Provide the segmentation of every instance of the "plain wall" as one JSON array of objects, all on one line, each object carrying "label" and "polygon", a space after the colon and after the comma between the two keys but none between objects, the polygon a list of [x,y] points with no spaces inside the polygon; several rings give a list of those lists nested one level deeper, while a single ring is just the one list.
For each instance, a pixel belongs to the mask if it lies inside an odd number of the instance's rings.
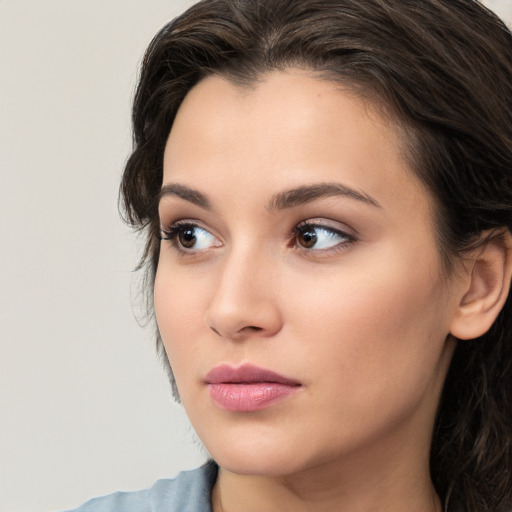
[{"label": "plain wall", "polygon": [[[130,148],[130,105],[140,59],[147,44],[160,27],[193,2],[184,0],[0,0],[0,367],[0,512],[48,512],[76,506],[90,497],[115,491],[147,487],[156,479],[199,465],[204,458],[181,408],[172,402],[169,386],[155,354],[151,329],[142,329],[135,320],[137,279],[133,272],[140,244],[119,219],[116,202],[119,177]],[[488,0],[487,4],[512,21],[512,0]]]},{"label": "plain wall", "polygon": [[0,2],[0,227],[0,326],[0,510],[7,512],[42,512],[73,507],[91,497],[118,490],[144,488],[160,477],[172,476],[182,469],[199,465],[203,459],[181,409],[172,401],[169,384],[155,355],[152,330],[140,328],[131,307],[136,303],[137,279],[132,270],[137,263],[138,245],[134,236],[122,223],[117,212],[117,190],[122,167],[131,147],[130,106],[140,58],[155,32],[192,2],[183,1],[5,0]]}]

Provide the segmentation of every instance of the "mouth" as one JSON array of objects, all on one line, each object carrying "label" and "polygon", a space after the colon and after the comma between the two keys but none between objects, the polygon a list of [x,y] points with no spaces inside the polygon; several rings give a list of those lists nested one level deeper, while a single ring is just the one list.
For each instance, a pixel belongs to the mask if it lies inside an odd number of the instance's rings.
[{"label": "mouth", "polygon": [[205,381],[208,386],[212,401],[222,409],[238,412],[249,412],[261,410],[295,393],[301,386],[300,382],[286,377],[272,371],[249,364],[245,364],[237,368],[224,364],[214,368],[207,374]]}]

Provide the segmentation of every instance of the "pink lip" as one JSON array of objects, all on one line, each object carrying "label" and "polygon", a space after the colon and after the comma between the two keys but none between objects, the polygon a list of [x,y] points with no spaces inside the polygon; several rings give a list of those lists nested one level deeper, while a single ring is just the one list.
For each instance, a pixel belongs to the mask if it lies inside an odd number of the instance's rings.
[{"label": "pink lip", "polygon": [[207,374],[205,381],[208,385],[210,395],[215,404],[222,408],[230,411],[245,412],[256,411],[268,407],[273,403],[286,397],[293,393],[301,386],[300,382],[293,380],[271,371],[249,364],[245,364],[237,368],[224,364],[214,368]]}]

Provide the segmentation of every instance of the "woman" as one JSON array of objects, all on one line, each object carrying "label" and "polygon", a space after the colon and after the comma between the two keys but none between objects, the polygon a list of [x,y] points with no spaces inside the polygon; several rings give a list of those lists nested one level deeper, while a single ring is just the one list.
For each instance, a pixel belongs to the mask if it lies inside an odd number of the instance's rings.
[{"label": "woman", "polygon": [[173,389],[213,460],[206,466],[140,492],[119,494],[91,501],[79,510],[302,511],[512,511],[512,363],[510,282],[512,270],[512,35],[499,19],[473,0],[205,0],[165,27],[153,40],[145,57],[133,111],[135,147],[126,167],[120,191],[128,222],[148,235],[144,258],[158,329],[158,347],[166,357]]}]

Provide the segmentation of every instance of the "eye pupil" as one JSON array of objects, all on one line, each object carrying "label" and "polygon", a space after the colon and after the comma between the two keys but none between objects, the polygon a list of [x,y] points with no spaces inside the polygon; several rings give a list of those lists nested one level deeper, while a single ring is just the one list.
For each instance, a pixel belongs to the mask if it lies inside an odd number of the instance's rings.
[{"label": "eye pupil", "polygon": [[300,243],[303,247],[307,248],[311,248],[312,247],[316,244],[317,240],[317,235],[314,230],[309,229],[304,231],[300,233],[299,238],[300,236]]},{"label": "eye pupil", "polygon": [[194,245],[196,241],[196,237],[193,228],[184,228],[178,235],[179,242],[183,247],[188,248],[192,248]]}]

